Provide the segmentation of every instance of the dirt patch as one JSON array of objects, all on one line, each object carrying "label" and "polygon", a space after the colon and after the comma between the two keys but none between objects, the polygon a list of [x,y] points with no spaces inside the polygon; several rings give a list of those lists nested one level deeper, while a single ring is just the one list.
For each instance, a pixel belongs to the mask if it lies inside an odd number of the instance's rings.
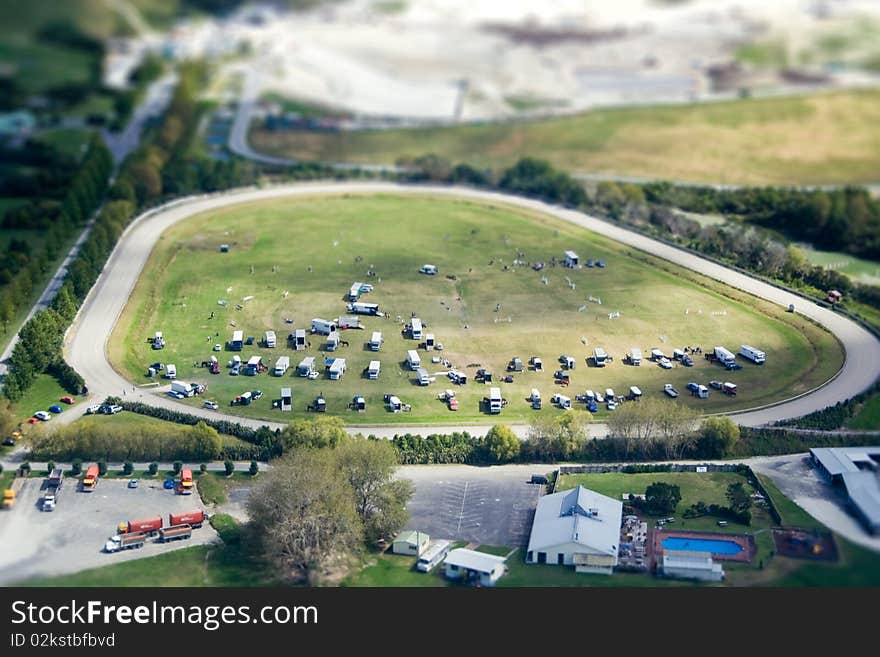
[{"label": "dirt patch", "polygon": [[773,536],[776,550],[779,555],[798,559],[806,559],[816,561],[836,562],[838,558],[837,548],[831,533],[814,530],[806,530],[789,529],[785,530],[773,530]]}]

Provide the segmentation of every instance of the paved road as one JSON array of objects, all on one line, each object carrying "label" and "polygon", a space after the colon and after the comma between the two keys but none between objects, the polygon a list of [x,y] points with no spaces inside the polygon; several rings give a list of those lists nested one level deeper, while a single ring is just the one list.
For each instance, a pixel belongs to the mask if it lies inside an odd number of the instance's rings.
[{"label": "paved road", "polygon": [[120,134],[104,130],[102,134],[107,145],[113,156],[114,162],[118,165],[134,150],[138,147],[144,126],[149,120],[162,114],[172,99],[173,93],[178,80],[177,72],[169,72],[156,80],[148,86],[145,96],[134,112],[128,124]]},{"label": "paved road", "polygon": [[[69,363],[83,375],[95,400],[131,389],[133,385],[112,369],[106,358],[107,340],[158,238],[167,228],[195,214],[237,203],[321,194],[364,193],[430,194],[443,197],[463,197],[486,202],[507,204],[545,213],[624,243],[785,307],[793,303],[800,313],[822,325],[838,337],[848,356],[833,383],[796,398],[770,407],[730,414],[741,425],[756,426],[804,415],[860,393],[871,385],[877,376],[880,359],[880,342],[855,322],[771,285],[703,259],[694,254],[656,241],[586,214],[519,197],[458,187],[405,185],[373,182],[331,182],[287,185],[263,189],[250,188],[222,194],[197,196],[174,202],[146,213],[134,220],[119,241],[101,276],[90,292],[65,340],[65,355]],[[143,400],[151,404],[216,418],[221,417],[252,425],[265,423],[182,406],[167,396],[145,394]],[[408,427],[414,433],[436,433],[437,427]]]}]

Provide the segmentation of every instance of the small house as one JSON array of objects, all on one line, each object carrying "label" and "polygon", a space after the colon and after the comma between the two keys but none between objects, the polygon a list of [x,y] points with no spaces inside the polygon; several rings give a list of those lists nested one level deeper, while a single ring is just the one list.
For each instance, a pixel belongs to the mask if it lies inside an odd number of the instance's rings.
[{"label": "small house", "polygon": [[332,380],[337,380],[341,379],[345,372],[346,368],[346,360],[343,358],[337,358],[332,360],[329,366],[329,378]]},{"label": "small house", "polygon": [[309,356],[303,359],[297,366],[297,375],[301,377],[308,377],[311,373],[315,371],[315,357]]},{"label": "small house", "polygon": [[565,267],[572,268],[579,268],[579,256],[575,252],[571,251],[565,251],[563,263]]},{"label": "small house", "polygon": [[422,554],[427,547],[430,541],[429,534],[415,530],[401,532],[394,540],[392,544],[392,553],[418,557]]},{"label": "small house", "polygon": [[374,360],[369,363],[367,370],[367,376],[369,380],[378,380],[379,376],[381,364],[379,360]]},{"label": "small house", "polygon": [[421,366],[421,362],[419,354],[416,350],[408,350],[406,362],[409,368],[414,371],[418,370]]},{"label": "small house", "polygon": [[292,393],[291,388],[287,387],[281,389],[281,396],[280,407],[282,412],[288,412],[292,410]]},{"label": "small house", "polygon": [[484,586],[494,586],[498,580],[506,572],[505,557],[493,555],[464,548],[458,548],[450,551],[445,560],[445,576],[450,579],[459,580]]}]

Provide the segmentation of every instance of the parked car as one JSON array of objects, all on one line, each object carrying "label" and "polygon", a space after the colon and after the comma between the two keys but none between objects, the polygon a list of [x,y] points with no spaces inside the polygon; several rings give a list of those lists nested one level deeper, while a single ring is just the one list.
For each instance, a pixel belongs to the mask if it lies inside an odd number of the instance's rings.
[{"label": "parked car", "polygon": [[182,393],[174,391],[168,391],[168,395],[173,398],[180,399],[184,399],[185,395]]},{"label": "parked car", "polygon": [[70,396],[65,396],[60,399],[61,402],[68,404],[74,404],[75,400]]},{"label": "parked car", "polygon": [[252,399],[256,400],[262,398],[263,394],[264,393],[260,390],[256,390],[252,391]]},{"label": "parked car", "polygon": [[29,424],[35,424],[39,422],[38,418],[34,417],[30,417],[25,421]]},{"label": "parked car", "polygon": [[164,482],[163,487],[164,489],[168,489],[169,490],[174,489],[175,484],[175,480],[174,477],[167,477]]},{"label": "parked car", "polygon": [[138,480],[136,479],[130,479],[128,483],[128,488],[133,489],[139,488],[138,487]]},{"label": "parked car", "polygon": [[238,364],[233,365],[233,366],[230,371],[230,375],[234,376],[238,376],[240,372],[240,364],[236,363]]},{"label": "parked car", "polygon": [[722,389],[723,385],[721,381],[713,380],[709,382],[710,387],[720,390]]},{"label": "parked car", "polygon": [[216,401],[208,400],[210,401],[205,401],[203,405],[204,407],[213,410],[218,410],[219,406],[219,405]]},{"label": "parked car", "polygon": [[669,359],[664,357],[660,359],[659,363],[662,368],[667,369],[671,369],[673,366],[670,360]]},{"label": "parked car", "polygon": [[222,350],[222,345],[219,343],[218,343],[214,345],[213,350],[213,351],[218,352]]},{"label": "parked car", "polygon": [[56,405],[52,405],[48,408],[49,412],[53,413],[58,414],[63,412],[63,408],[59,405],[55,404]]},{"label": "parked car", "polygon": [[612,411],[616,410],[617,406],[617,402],[613,401],[614,400],[609,400],[607,403],[607,410]]},{"label": "parked car", "polygon": [[309,380],[314,380],[318,378],[319,376],[319,372],[315,370],[316,371],[311,371],[307,376],[308,381]]},{"label": "parked car", "polygon": [[51,415],[48,412],[44,411],[38,411],[34,413],[34,417],[42,421],[47,421],[51,419]]},{"label": "parked car", "polygon": [[93,406],[89,406],[86,410],[86,414],[96,414],[100,412],[101,410],[101,405],[91,405]]},{"label": "parked car", "polygon": [[245,344],[248,345],[253,345],[255,340],[256,339],[252,336],[250,336],[246,339]]},{"label": "parked car", "polygon": [[106,413],[109,414],[116,414],[122,411],[123,407],[119,405],[113,404],[115,405],[110,405],[107,409]]},{"label": "parked car", "polygon": [[686,388],[690,391],[695,392],[698,390],[699,386],[696,382],[688,382]]}]

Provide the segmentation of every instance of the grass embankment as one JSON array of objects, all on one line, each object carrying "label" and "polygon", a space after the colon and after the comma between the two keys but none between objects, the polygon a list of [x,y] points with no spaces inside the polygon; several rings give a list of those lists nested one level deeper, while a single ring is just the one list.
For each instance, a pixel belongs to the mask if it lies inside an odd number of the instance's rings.
[{"label": "grass embankment", "polygon": [[867,90],[677,106],[599,109],[567,118],[436,128],[350,132],[268,131],[256,129],[251,132],[251,143],[258,151],[305,160],[393,163],[400,157],[434,153],[457,162],[468,162],[478,166],[507,167],[523,156],[542,157],[563,170],[626,175],[717,184],[841,184],[877,182],[880,158],[880,91]]},{"label": "grass embankment", "polygon": [[[731,380],[740,386],[736,399],[713,393],[707,401],[682,395],[680,401],[708,412],[730,411],[776,401],[823,383],[841,366],[843,353],[835,339],[806,320],[697,275],[565,223],[514,208],[445,199],[383,195],[349,196],[241,205],[197,217],[176,226],[162,236],[141,278],[111,337],[109,352],[114,365],[136,382],[148,382],[143,372],[151,362],[175,363],[180,381],[201,381],[209,386],[207,394],[235,414],[278,420],[306,415],[306,406],[323,392],[329,411],[354,424],[424,422],[527,421],[535,415],[525,400],[534,386],[548,399],[555,389],[552,376],[559,354],[573,354],[578,359],[567,393],[611,387],[620,393],[637,384],[646,395],[659,395],[666,381],[683,388],[688,381]],[[637,369],[620,362],[629,347],[649,348],[725,344],[734,349],[747,340],[768,352],[767,366],[749,366],[731,374],[699,358],[694,367],[663,370],[647,361]],[[510,357],[542,356],[546,372],[523,372],[501,388],[510,404],[497,419],[480,411],[480,402],[488,389],[472,383],[456,390],[460,411],[451,414],[436,394],[448,386],[442,365],[429,362],[437,354],[472,376],[480,366],[502,377]],[[333,353],[323,351],[324,337],[310,336],[311,348],[302,353],[287,350],[284,337],[295,328],[309,328],[313,317],[334,318],[346,312],[344,297],[354,280],[376,285],[361,301],[378,303],[388,318],[362,318],[367,330],[345,330],[341,336],[352,344]],[[289,355],[292,367],[285,376],[230,377],[225,365],[234,353],[211,351],[215,342],[225,346],[235,328],[258,341],[238,354],[245,360],[259,354],[270,366],[280,355]],[[415,312],[445,347],[443,353],[420,351],[423,364],[438,379],[432,386],[419,387],[404,362],[407,352],[419,343],[400,336],[401,323]],[[347,358],[347,372],[341,381],[309,380],[294,376],[295,365],[306,355],[315,356],[320,370],[325,356]],[[608,267],[573,270],[548,265],[570,248],[584,259],[604,260]],[[595,346],[602,346],[616,361],[602,369],[587,367],[585,360]],[[390,414],[383,405],[383,394],[392,392],[414,407],[411,413]],[[284,385],[292,387],[294,412],[283,414],[270,406]],[[229,407],[232,397],[257,388],[266,396],[249,406]],[[367,381],[360,372],[375,358],[383,363],[379,381]],[[215,354],[221,362],[221,375],[212,376],[197,364]],[[385,341],[379,354],[364,348],[373,330],[381,330]],[[549,263],[543,272],[512,264],[520,251],[526,260]],[[154,352],[144,340],[162,329],[168,347]],[[276,331],[278,348],[264,349],[258,344],[266,328]],[[359,414],[346,409],[354,395],[365,395],[368,411]],[[417,271],[426,262],[440,266],[439,276],[424,276]],[[230,253],[219,253],[219,244],[230,244]],[[545,403],[544,415],[560,412]],[[608,319],[610,311],[620,311],[620,318]]]}]

